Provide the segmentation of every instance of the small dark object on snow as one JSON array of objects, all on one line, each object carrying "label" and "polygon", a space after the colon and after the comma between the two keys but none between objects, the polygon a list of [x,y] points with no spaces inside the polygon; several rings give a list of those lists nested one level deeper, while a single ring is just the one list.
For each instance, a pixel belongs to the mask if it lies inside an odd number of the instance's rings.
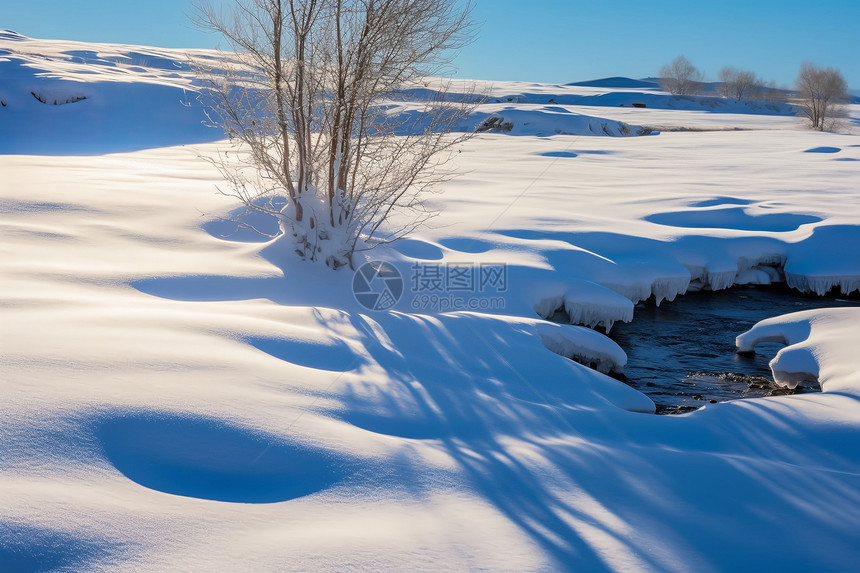
[{"label": "small dark object on snow", "polygon": [[505,122],[503,117],[497,116],[490,116],[478,125],[475,129],[476,132],[496,131],[505,132],[510,132],[513,127],[513,122]]}]

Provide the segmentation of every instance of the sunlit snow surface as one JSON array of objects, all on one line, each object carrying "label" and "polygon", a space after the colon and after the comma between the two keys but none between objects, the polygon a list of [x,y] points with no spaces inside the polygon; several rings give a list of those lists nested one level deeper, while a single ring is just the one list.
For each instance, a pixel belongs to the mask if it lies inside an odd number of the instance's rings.
[{"label": "sunlit snow surface", "polygon": [[[370,312],[351,294],[352,275],[301,263],[277,241],[261,242],[223,221],[239,206],[218,192],[218,173],[200,158],[224,146],[200,121],[182,51],[30,40],[3,32],[0,48],[0,250],[0,571],[69,568],[76,570],[374,570],[850,571],[860,559],[860,376],[857,312],[829,310],[765,321],[739,340],[742,349],[777,335],[791,344],[773,363],[786,381],[817,375],[824,393],[728,402],[673,418],[653,416],[646,396],[565,356],[613,371],[627,360],[615,343],[586,328],[543,321],[560,308],[580,324],[606,327],[631,317],[635,300],[672,298],[693,289],[786,279],[792,286],[816,292],[860,287],[860,137],[850,134],[860,115],[854,105],[844,134],[809,133],[788,113],[678,101],[653,89],[496,83],[474,120],[498,113],[520,121],[510,134],[484,133],[460,147],[454,161],[462,174],[430,199],[442,212],[428,229],[373,256],[396,265],[408,283],[416,262],[508,265],[503,309],[442,313],[407,294],[392,311]],[[556,118],[572,133],[580,118],[664,129],[649,136],[553,135]],[[77,94],[88,99],[57,105],[36,100],[31,91],[46,99]],[[643,99],[646,109],[619,105]]]}]

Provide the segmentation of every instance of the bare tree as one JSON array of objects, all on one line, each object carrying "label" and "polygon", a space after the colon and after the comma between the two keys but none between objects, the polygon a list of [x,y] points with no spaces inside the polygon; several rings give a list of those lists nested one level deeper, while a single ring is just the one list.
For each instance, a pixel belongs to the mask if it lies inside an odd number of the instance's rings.
[{"label": "bare tree", "polygon": [[683,55],[679,55],[669,64],[662,66],[659,72],[660,80],[660,85],[663,90],[675,95],[695,95],[701,91],[701,84],[704,74],[700,71]]},{"label": "bare tree", "polygon": [[787,103],[787,90],[778,86],[775,81],[771,80],[767,82],[759,79],[748,94],[749,99],[762,101],[775,104],[783,104]]},{"label": "bare tree", "polygon": [[760,82],[757,78],[755,72],[740,70],[729,66],[721,69],[718,74],[721,84],[719,89],[722,96],[740,101],[745,97],[749,99],[760,90]]},{"label": "bare tree", "polygon": [[806,61],[801,67],[796,83],[799,99],[799,109],[801,114],[809,119],[812,129],[824,130],[833,128],[833,120],[841,115],[842,111],[841,104],[847,100],[847,85],[840,71],[834,68],[822,68]]},{"label": "bare tree", "polygon": [[451,135],[478,101],[473,94],[452,94],[448,82],[437,80],[432,86],[425,78],[444,69],[452,52],[467,42],[469,6],[455,0],[235,0],[227,11],[215,10],[207,0],[197,1],[198,24],[221,33],[241,61],[227,57],[204,73],[211,89],[205,91],[212,117],[247,154],[238,164],[220,156],[215,162],[236,196],[249,207],[276,216],[289,246],[304,258],[323,261],[332,268],[353,264],[353,254],[405,235],[430,215],[422,200],[423,193],[444,179],[445,151],[470,134]]}]

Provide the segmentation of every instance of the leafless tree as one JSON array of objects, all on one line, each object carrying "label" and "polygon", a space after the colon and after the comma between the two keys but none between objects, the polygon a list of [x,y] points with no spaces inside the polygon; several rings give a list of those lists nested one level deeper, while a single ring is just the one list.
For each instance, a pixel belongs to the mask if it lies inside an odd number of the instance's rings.
[{"label": "leafless tree", "polygon": [[787,103],[787,90],[778,86],[775,81],[771,80],[766,83],[762,80],[758,80],[748,95],[749,99],[767,102],[777,104],[783,104]]},{"label": "leafless tree", "polygon": [[798,92],[800,114],[809,119],[812,128],[822,131],[833,128],[833,121],[843,113],[841,104],[847,100],[847,85],[840,71],[834,68],[822,68],[806,61],[802,65],[796,81],[796,88]]},{"label": "leafless tree", "polygon": [[[334,269],[353,262],[354,253],[402,237],[430,215],[421,196],[447,176],[441,166],[453,146],[470,134],[452,134],[479,100],[472,94],[452,94],[449,82],[425,79],[444,70],[453,51],[467,43],[470,6],[456,0],[234,0],[228,9],[218,11],[206,0],[197,1],[198,24],[221,33],[237,57],[228,57],[203,73],[211,88],[205,91],[212,117],[245,152],[246,161],[232,162],[222,156],[215,161],[236,196],[249,207],[275,216],[288,246],[304,258],[323,262]],[[285,197],[287,201],[273,202],[271,197]]]},{"label": "leafless tree", "polygon": [[701,84],[704,74],[700,71],[683,55],[679,55],[669,64],[662,66],[659,72],[660,80],[660,85],[663,90],[675,95],[695,95],[701,91]]},{"label": "leafless tree", "polygon": [[718,74],[719,79],[721,83],[719,89],[722,96],[740,101],[746,97],[748,99],[760,90],[760,82],[757,78],[755,72],[740,70],[729,66],[721,69]]}]

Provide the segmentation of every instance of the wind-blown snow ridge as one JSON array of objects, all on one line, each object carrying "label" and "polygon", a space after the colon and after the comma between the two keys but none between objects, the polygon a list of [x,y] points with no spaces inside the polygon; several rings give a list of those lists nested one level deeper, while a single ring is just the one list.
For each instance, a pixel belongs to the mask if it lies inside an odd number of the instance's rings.
[{"label": "wind-blown snow ridge", "polygon": [[27,39],[20,34],[12,30],[6,29],[0,29],[0,40],[19,41]]},{"label": "wind-blown snow ridge", "polygon": [[588,328],[561,324],[536,323],[537,333],[544,345],[551,351],[606,373],[611,372],[622,372],[627,361],[627,357],[623,350],[612,340]]},{"label": "wind-blown snow ridge", "polygon": [[[623,122],[576,113],[559,106],[537,107],[533,109],[522,109],[506,106],[496,111],[475,113],[470,119],[476,121],[478,131],[489,130],[516,135],[548,136],[555,135],[581,135],[621,137],[625,136],[648,135],[652,133],[652,129],[629,125]],[[483,106],[489,110],[495,106]]]},{"label": "wind-blown snow ridge", "polygon": [[209,142],[224,138],[221,130],[207,127],[207,119],[196,99],[195,77],[188,60],[191,52],[195,57],[212,58],[215,52],[176,50],[105,44],[93,44],[35,40],[10,33],[0,36],[0,69],[4,79],[0,87],[0,122],[4,132],[0,142],[0,154],[98,154],[183,144]]}]

